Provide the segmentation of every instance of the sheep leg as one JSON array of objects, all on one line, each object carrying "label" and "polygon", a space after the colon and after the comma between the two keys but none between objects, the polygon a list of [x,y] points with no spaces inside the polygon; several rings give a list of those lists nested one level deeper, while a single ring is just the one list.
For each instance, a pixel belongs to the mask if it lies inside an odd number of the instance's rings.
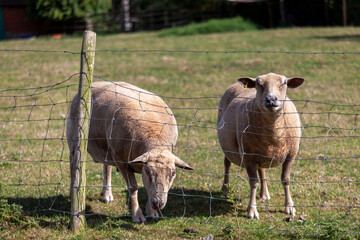
[{"label": "sheep leg", "polygon": [[259,170],[258,168],[258,172],[260,180],[260,198],[263,201],[270,200],[270,196],[267,185],[267,180],[265,178],[265,170],[264,168],[260,168]]},{"label": "sheep leg", "polygon": [[151,220],[157,220],[159,216],[157,210],[155,210],[152,208],[152,204],[149,196],[146,207],[146,217]]},{"label": "sheep leg", "polygon": [[222,189],[223,194],[226,195],[228,194],[228,189],[227,185],[229,184],[229,171],[231,164],[231,163],[225,156],[224,159],[224,170],[225,168],[224,176],[224,180],[223,184]]},{"label": "sheep leg", "polygon": [[259,184],[259,180],[257,174],[256,167],[254,166],[245,166],[249,178],[250,188],[251,191],[249,204],[247,208],[247,217],[251,219],[255,217],[255,218],[259,219],[259,215],[256,206],[256,192]]},{"label": "sheep leg", "polygon": [[283,185],[285,194],[285,213],[294,215],[295,216],[296,211],[294,207],[294,203],[291,197],[290,190],[290,186],[289,188],[290,182],[290,172],[293,161],[294,160],[287,160],[283,163],[282,170],[281,181]]},{"label": "sheep leg", "polygon": [[120,163],[117,167],[126,181],[131,201],[132,207],[132,221],[136,223],[139,223],[146,222],[146,220],[139,205],[138,200],[138,187],[134,173],[134,172],[127,167]]},{"label": "sheep leg", "polygon": [[111,177],[112,171],[111,173],[112,167],[113,166],[103,164],[103,172],[104,176],[103,183],[103,188],[101,194],[103,196],[102,200],[106,203],[112,202],[114,200],[111,187]]}]

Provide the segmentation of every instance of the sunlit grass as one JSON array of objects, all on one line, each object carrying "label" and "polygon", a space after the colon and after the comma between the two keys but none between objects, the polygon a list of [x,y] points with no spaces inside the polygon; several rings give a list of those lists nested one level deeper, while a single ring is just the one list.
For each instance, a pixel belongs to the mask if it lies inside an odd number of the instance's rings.
[{"label": "sunlit grass", "polygon": [[[170,193],[167,205],[162,212],[164,219],[144,225],[131,224],[130,212],[128,197],[123,177],[113,169],[113,189],[115,200],[112,204],[102,204],[100,195],[102,184],[102,166],[89,160],[87,167],[87,197],[88,228],[79,238],[121,238],[154,239],[199,238],[211,234],[216,238],[230,239],[239,237],[260,239],[273,238],[340,237],[333,232],[359,233],[359,212],[360,196],[359,171],[360,167],[359,110],[360,95],[359,80],[359,54],[319,54],[241,53],[174,53],[168,52],[146,53],[116,52],[96,52],[95,73],[102,78],[96,80],[125,81],[161,95],[176,115],[179,132],[178,143],[174,150],[177,155],[196,169],[192,172],[179,171]],[[66,81],[55,88],[21,91],[17,90],[0,92],[0,173],[0,196],[10,202],[21,205],[27,218],[18,225],[13,223],[1,228],[0,236],[6,238],[72,238],[67,229],[69,218],[69,169],[68,152],[64,129],[68,103],[77,91],[78,72],[80,56],[76,54],[58,53],[11,52],[0,52],[2,63],[0,67],[0,90],[44,87]],[[284,195],[280,180],[281,168],[270,169],[267,173],[271,198],[267,203],[258,201],[259,220],[245,219],[249,193],[246,171],[235,166],[231,166],[231,185],[239,196],[242,204],[235,216],[231,205],[220,192],[223,178],[223,157],[216,134],[217,104],[222,93],[241,76],[253,77],[269,72],[274,72],[288,76],[301,76],[307,80],[301,88],[288,90],[288,94],[298,108],[304,126],[300,152],[293,166],[291,191],[297,208],[297,216],[290,222],[283,220],[287,216],[283,213]],[[315,51],[360,52],[359,39],[347,37],[358,33],[358,28],[309,28],[298,29],[265,30],[249,32],[159,38],[156,33],[145,33],[102,36],[97,38],[97,49],[111,49],[220,50],[264,50],[308,52]],[[60,40],[41,38],[31,41],[3,41],[1,49],[27,49],[80,51],[81,39],[68,37]],[[147,198],[138,174],[140,204],[144,212]],[[183,233],[186,228],[196,229],[198,233]],[[304,217],[306,221],[297,221],[300,215]],[[341,235],[344,239],[355,235]]]}]

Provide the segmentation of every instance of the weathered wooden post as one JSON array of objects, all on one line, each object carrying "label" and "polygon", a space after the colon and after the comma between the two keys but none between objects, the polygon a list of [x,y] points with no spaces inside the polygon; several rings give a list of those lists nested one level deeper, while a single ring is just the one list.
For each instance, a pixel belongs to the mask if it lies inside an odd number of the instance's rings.
[{"label": "weathered wooden post", "polygon": [[77,122],[74,129],[78,129],[76,140],[77,145],[71,163],[70,162],[71,178],[70,192],[71,198],[71,213],[70,228],[75,235],[85,228],[85,213],[86,183],[86,167],[87,147],[91,102],[91,88],[93,76],[95,55],[96,37],[96,33],[89,31],[84,31],[81,54],[80,76],[79,83],[78,96],[80,96],[79,101],[76,103],[79,109],[79,116],[77,116]]}]

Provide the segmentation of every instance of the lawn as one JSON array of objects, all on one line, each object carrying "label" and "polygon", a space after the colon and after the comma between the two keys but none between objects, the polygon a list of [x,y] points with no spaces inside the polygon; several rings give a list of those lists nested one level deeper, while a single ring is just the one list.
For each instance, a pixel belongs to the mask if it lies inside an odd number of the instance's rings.
[{"label": "lawn", "polygon": [[[107,204],[101,202],[102,176],[102,166],[89,160],[87,164],[87,228],[76,239],[199,239],[211,234],[216,239],[302,239],[309,238],[332,239],[360,239],[360,225],[360,116],[360,79],[359,75],[360,61],[359,28],[293,28],[289,29],[267,30],[174,37],[159,37],[158,32],[97,36],[97,50],[112,50],[95,52],[95,81],[125,81],[161,95],[176,115],[179,133],[175,154],[192,166],[196,171],[179,171],[170,192],[168,202],[161,214],[161,220],[144,224],[133,224],[130,217],[129,200],[124,179],[113,169],[113,184],[114,202]],[[69,101],[76,92],[80,66],[81,37],[58,38],[41,37],[34,40],[14,40],[1,42],[0,89],[0,238],[9,239],[72,239],[74,235],[68,230],[70,205],[69,196],[69,169],[68,152],[64,129]],[[227,199],[221,192],[223,173],[223,156],[216,135],[217,106],[219,99],[226,89],[241,76],[255,77],[268,72],[275,72],[289,77],[300,76],[307,80],[300,88],[288,90],[288,95],[294,102],[300,114],[304,128],[299,154],[293,166],[291,190],[298,214],[290,220],[283,211],[284,193],[280,180],[281,168],[272,168],[267,171],[271,199],[265,203],[258,200],[259,221],[245,218],[250,190],[245,170],[232,165],[231,170],[231,181],[232,197]],[[139,198],[141,207],[145,212],[146,192],[142,185],[141,176],[136,176],[140,187]],[[45,51],[2,51],[10,49],[39,50]],[[170,50],[172,51],[131,51],[129,50]]]}]

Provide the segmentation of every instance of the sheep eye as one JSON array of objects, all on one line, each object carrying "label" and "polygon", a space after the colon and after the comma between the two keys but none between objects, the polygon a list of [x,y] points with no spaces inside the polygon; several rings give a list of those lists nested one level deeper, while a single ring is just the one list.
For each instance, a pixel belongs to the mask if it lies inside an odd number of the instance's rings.
[{"label": "sheep eye", "polygon": [[145,170],[147,175],[148,175],[149,179],[150,177],[151,179],[152,173],[151,169],[147,167]]},{"label": "sheep eye", "polygon": [[262,90],[264,89],[264,86],[258,83],[257,84],[258,88]]},{"label": "sheep eye", "polygon": [[152,171],[149,169],[146,170],[146,171],[149,182],[152,182],[153,180]]},{"label": "sheep eye", "polygon": [[169,178],[170,180],[175,176],[176,172],[177,171],[171,171],[169,175]]}]

